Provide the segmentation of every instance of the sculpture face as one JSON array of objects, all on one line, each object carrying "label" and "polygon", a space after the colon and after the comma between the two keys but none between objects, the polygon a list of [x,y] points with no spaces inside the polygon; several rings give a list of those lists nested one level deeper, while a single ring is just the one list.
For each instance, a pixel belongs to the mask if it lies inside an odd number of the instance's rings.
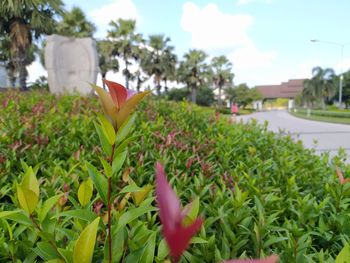
[{"label": "sculpture face", "polygon": [[89,83],[96,83],[98,68],[98,59],[95,42],[90,38],[85,38],[77,39],[64,37],[56,35],[53,35],[48,37],[48,38],[45,50],[45,62],[48,73],[48,79],[50,91],[57,94],[78,92],[83,95],[90,94],[92,91]]}]

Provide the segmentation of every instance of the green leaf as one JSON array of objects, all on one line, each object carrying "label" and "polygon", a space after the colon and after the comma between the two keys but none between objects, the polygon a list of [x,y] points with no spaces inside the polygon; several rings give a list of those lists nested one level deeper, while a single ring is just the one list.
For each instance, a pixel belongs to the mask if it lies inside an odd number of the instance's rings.
[{"label": "green leaf", "polygon": [[108,203],[107,199],[108,189],[108,182],[106,178],[92,165],[88,162],[86,162],[86,167],[90,176],[103,202],[106,204]]},{"label": "green leaf", "polygon": [[21,208],[29,214],[31,214],[35,209],[38,203],[39,199],[39,197],[32,191],[28,189],[24,188],[23,188],[19,185],[17,185],[17,194],[20,205]]},{"label": "green leaf", "polygon": [[95,122],[93,122],[99,138],[100,139],[100,143],[105,153],[109,156],[111,156],[112,151],[112,147],[108,140],[108,139],[105,135],[103,131],[102,126]]},{"label": "green leaf", "polygon": [[153,186],[149,184],[144,186],[143,186],[140,191],[137,191],[132,193],[132,197],[134,202],[137,206],[141,204],[153,187]]},{"label": "green leaf", "polygon": [[121,127],[130,115],[131,113],[134,109],[140,102],[145,96],[151,93],[150,91],[145,91],[147,92],[141,92],[134,95],[124,103],[118,112],[117,111],[116,117],[117,127]]},{"label": "green leaf", "polygon": [[29,166],[21,159],[20,161],[22,168],[25,172],[28,170]]},{"label": "green leaf", "polygon": [[192,244],[199,244],[208,243],[208,241],[202,238],[198,237],[193,237],[190,242]]},{"label": "green leaf", "polygon": [[145,246],[144,252],[140,260],[140,262],[143,262],[150,263],[154,262],[154,257],[156,241],[156,232],[153,232],[149,237]]},{"label": "green leaf", "polygon": [[31,190],[33,192],[39,197],[40,193],[39,192],[39,186],[38,181],[33,171],[32,167],[29,167],[26,171],[21,184],[22,190],[23,188]]},{"label": "green leaf", "polygon": [[166,242],[164,238],[160,241],[158,248],[158,252],[157,257],[159,260],[164,260],[169,253],[169,249]]},{"label": "green leaf", "polygon": [[86,227],[82,232],[79,237],[74,247],[73,254],[73,262],[76,263],[90,263],[92,260],[95,244],[98,227],[99,222],[100,218],[98,216],[93,222],[86,226]]},{"label": "green leaf", "polygon": [[184,207],[183,211],[188,211],[188,212],[185,217],[184,222],[183,222],[185,226],[189,225],[194,222],[197,217],[199,210],[199,197],[197,197],[190,203]]},{"label": "green leaf", "polygon": [[39,254],[38,254],[42,259],[47,260],[51,260],[55,259],[60,258],[60,256],[57,252],[53,245],[48,242],[38,242],[37,245],[38,251],[39,249]]},{"label": "green leaf", "polygon": [[104,159],[100,157],[100,160],[104,168],[105,173],[107,177],[108,178],[112,177],[112,168],[108,162]]},{"label": "green leaf", "polygon": [[100,100],[104,111],[106,115],[110,118],[113,123],[111,124],[116,125],[117,123],[117,108],[114,103],[109,93],[105,91],[101,88],[94,84],[90,83],[90,84],[95,90],[98,94]]},{"label": "green leaf", "polygon": [[12,211],[4,211],[0,212],[0,218],[7,217],[9,216],[20,212],[20,210],[16,210]]},{"label": "green leaf", "polygon": [[127,147],[130,142],[135,140],[140,137],[142,136],[140,135],[135,135],[137,136],[133,136],[126,139],[117,147],[115,151],[115,155],[116,155],[122,152]]},{"label": "green leaf", "polygon": [[64,258],[66,263],[73,263],[73,252],[70,250],[66,249],[58,248],[58,251],[63,258]]},{"label": "green leaf", "polygon": [[92,221],[95,219],[96,219],[97,215],[94,213],[90,211],[83,209],[79,209],[77,210],[70,210],[62,212],[53,216],[52,217],[52,218],[65,217],[71,217],[80,219],[91,222]]},{"label": "green leaf", "polygon": [[349,244],[345,244],[345,245],[336,258],[336,259],[335,263],[350,263],[350,248]]},{"label": "green leaf", "polygon": [[[112,228],[112,246],[113,256],[112,258],[113,262],[117,263],[121,261],[120,260],[124,253],[125,233],[125,226],[124,228],[120,228],[117,232],[115,228]],[[108,239],[106,238],[105,246],[104,251],[104,262],[108,262]]]},{"label": "green leaf", "polygon": [[108,119],[103,115],[99,114],[98,117],[99,120],[102,128],[102,130],[110,145],[113,145],[115,141],[116,137],[115,131],[112,125]]},{"label": "green leaf", "polygon": [[9,214],[2,217],[5,219],[11,220],[21,224],[21,225],[28,226],[33,226],[33,222],[30,220],[28,216],[24,214],[24,212],[20,210],[18,213]]},{"label": "green leaf", "polygon": [[142,189],[135,184],[131,184],[133,185],[128,185],[123,188],[118,194],[128,193],[141,191]]},{"label": "green leaf", "polygon": [[145,247],[142,247],[129,253],[125,259],[126,260],[122,263],[141,263],[140,259],[144,251]]},{"label": "green leaf", "polygon": [[144,214],[148,212],[156,211],[159,209],[149,206],[141,206],[141,207],[130,209],[126,212],[122,214],[118,221],[117,229],[123,227],[135,219]]},{"label": "green leaf", "polygon": [[127,151],[126,150],[122,152],[116,154],[113,161],[112,166],[113,175],[116,176],[118,172],[119,172],[123,165],[126,159],[127,155]]},{"label": "green leaf", "polygon": [[282,241],[290,239],[287,237],[272,237],[269,239],[265,242],[264,242],[263,246],[264,248],[268,248],[270,245],[281,242]]},{"label": "green leaf", "polygon": [[136,118],[136,113],[134,113],[128,118],[118,130],[117,134],[116,135],[116,139],[115,141],[116,145],[119,145],[126,137],[130,132],[135,122]]},{"label": "green leaf", "polygon": [[65,263],[65,261],[61,259],[54,259],[50,260],[45,262],[46,263]]},{"label": "green leaf", "polygon": [[78,190],[78,197],[79,201],[82,206],[86,206],[90,201],[92,196],[93,190],[93,185],[91,180],[90,178],[86,181],[82,182]]},{"label": "green leaf", "polygon": [[40,222],[44,222],[43,221],[52,207],[56,204],[57,204],[58,201],[63,194],[59,194],[52,197],[45,201],[43,205],[41,210],[38,215],[38,218]]}]

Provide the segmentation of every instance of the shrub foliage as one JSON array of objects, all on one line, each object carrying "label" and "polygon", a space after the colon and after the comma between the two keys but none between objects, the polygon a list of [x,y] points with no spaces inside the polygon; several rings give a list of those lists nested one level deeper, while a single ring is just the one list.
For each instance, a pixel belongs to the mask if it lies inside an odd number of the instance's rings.
[{"label": "shrub foliage", "polygon": [[[131,136],[139,136],[128,147],[128,155],[119,175],[124,184],[116,184],[118,194],[113,197],[113,262],[163,262],[168,256],[168,250],[161,234],[154,193],[155,163],[159,159],[164,165],[172,186],[184,205],[198,197],[195,214],[202,215],[205,219],[204,224],[197,236],[193,238],[191,247],[182,257],[182,262],[218,262],[231,258],[264,257],[271,254],[278,254],[281,262],[333,262],[350,237],[350,183],[340,184],[328,155],[316,156],[313,151],[304,149],[301,142],[294,143],[291,137],[275,134],[254,122],[248,125],[227,123],[191,104],[148,100],[139,107],[136,128]],[[81,237],[96,234],[96,243],[90,244],[94,252],[90,255],[93,262],[102,262],[107,252],[103,250],[105,237],[106,209],[96,188],[90,181],[88,162],[100,172],[105,169],[98,156],[103,153],[93,122],[101,110],[96,99],[73,96],[55,97],[46,93],[33,92],[27,93],[8,92],[0,94],[2,106],[0,117],[0,199],[0,213],[0,262],[26,262],[60,260],[51,262],[74,262],[76,248],[85,249]],[[26,183],[34,174],[38,180],[39,192],[37,209],[19,210],[21,199],[18,195],[18,188],[37,193],[37,189],[29,189]],[[140,198],[135,188],[150,185],[145,197]],[[341,165],[345,175],[350,174],[350,167]]]}]

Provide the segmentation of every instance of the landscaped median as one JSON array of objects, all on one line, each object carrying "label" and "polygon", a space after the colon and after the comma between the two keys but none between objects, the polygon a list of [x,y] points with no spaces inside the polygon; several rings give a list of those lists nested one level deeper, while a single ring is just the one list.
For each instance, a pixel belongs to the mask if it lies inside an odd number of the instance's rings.
[{"label": "landscaped median", "polygon": [[346,124],[350,124],[350,110],[336,110],[338,111],[332,110],[333,111],[327,110],[316,110],[296,108],[290,111],[290,113],[294,116],[310,120],[321,121],[326,122],[337,123]]}]

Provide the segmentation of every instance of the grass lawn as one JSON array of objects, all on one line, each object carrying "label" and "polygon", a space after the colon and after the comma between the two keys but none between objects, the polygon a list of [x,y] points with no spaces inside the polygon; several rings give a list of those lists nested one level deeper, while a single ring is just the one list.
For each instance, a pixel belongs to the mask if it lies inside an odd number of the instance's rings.
[{"label": "grass lawn", "polygon": [[338,117],[331,116],[327,116],[311,115],[309,118],[304,112],[300,112],[294,113],[296,112],[290,112],[293,116],[305,119],[318,121],[334,123],[349,124],[350,124],[350,118]]}]

